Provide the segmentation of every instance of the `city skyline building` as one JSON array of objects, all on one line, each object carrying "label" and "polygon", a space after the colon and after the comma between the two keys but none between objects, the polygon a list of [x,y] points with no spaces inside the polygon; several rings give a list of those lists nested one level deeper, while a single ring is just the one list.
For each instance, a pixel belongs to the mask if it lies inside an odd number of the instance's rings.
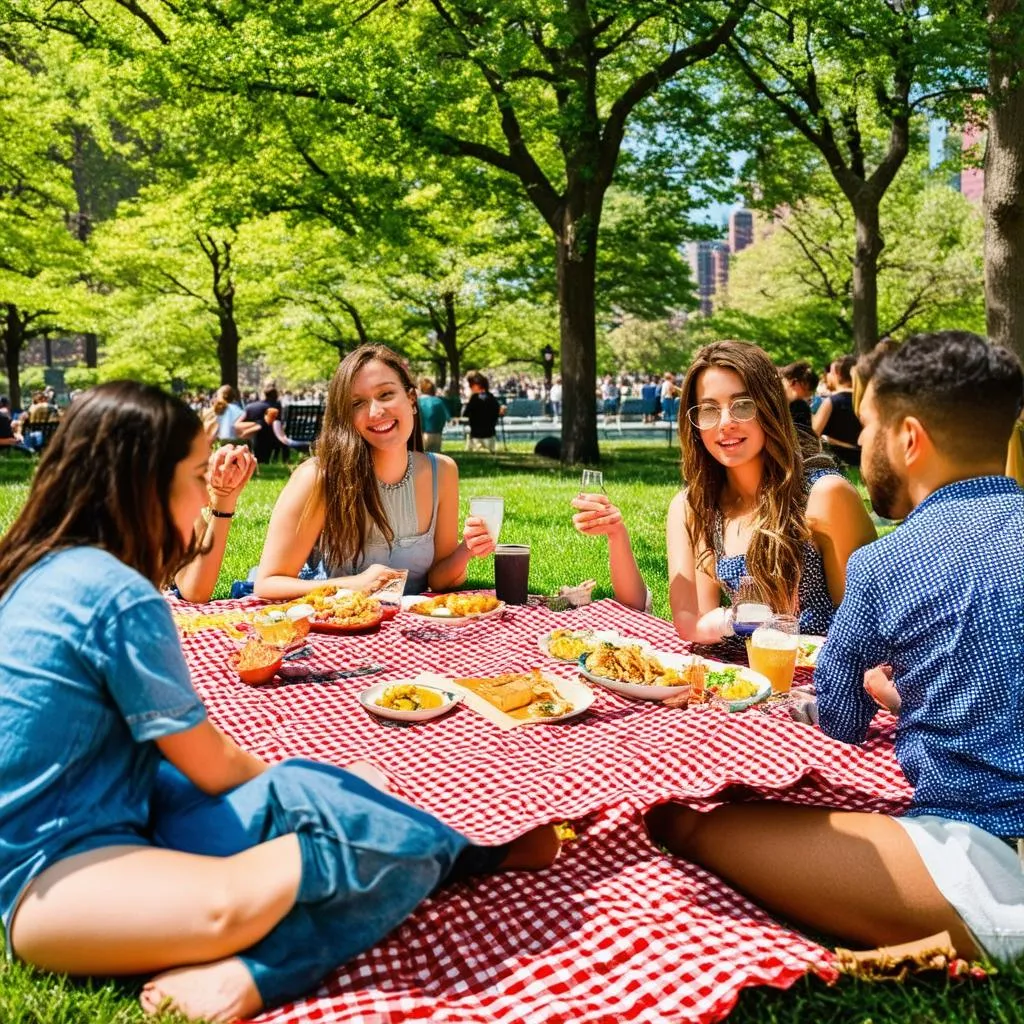
[{"label": "city skyline building", "polygon": [[737,209],[730,212],[727,223],[728,240],[706,240],[686,242],[686,253],[697,292],[700,313],[705,316],[713,315],[716,300],[720,303],[728,291],[730,261],[734,255],[753,244],[755,231],[754,213],[746,209]]},{"label": "city skyline building", "polygon": [[754,243],[754,212],[747,209],[735,209],[730,212],[728,224],[728,246],[731,253],[735,255]]}]

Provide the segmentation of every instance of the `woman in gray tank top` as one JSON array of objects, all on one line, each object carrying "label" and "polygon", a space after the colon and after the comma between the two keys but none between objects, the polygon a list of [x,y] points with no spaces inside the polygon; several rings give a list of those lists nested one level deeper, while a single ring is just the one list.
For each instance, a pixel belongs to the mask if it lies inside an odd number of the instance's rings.
[{"label": "woman in gray tank top", "polygon": [[399,570],[408,570],[406,593],[449,590],[464,582],[468,560],[490,554],[495,547],[481,519],[467,518],[460,541],[458,529],[458,474],[456,464],[446,456],[423,453],[415,387],[403,362],[384,346],[363,346],[344,358],[331,381],[322,429],[313,458],[297,468],[275,504],[255,583],[256,596],[272,600],[291,600],[328,581],[342,587],[372,592]]}]

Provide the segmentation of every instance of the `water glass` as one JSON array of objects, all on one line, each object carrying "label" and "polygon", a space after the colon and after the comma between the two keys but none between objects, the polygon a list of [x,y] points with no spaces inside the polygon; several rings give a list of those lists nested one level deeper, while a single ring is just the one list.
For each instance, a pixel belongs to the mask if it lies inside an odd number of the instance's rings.
[{"label": "water glass", "polygon": [[734,610],[733,629],[738,636],[750,637],[756,629],[767,622],[773,614],[765,596],[752,576],[742,576],[732,602]]},{"label": "water glass", "polygon": [[585,494],[590,493],[606,493],[604,489],[603,476],[602,471],[590,470],[584,470],[582,473],[581,486],[581,493]]},{"label": "water glass", "polygon": [[471,497],[470,504],[470,515],[484,520],[488,532],[493,542],[497,543],[503,520],[504,502],[502,497],[495,496]]}]

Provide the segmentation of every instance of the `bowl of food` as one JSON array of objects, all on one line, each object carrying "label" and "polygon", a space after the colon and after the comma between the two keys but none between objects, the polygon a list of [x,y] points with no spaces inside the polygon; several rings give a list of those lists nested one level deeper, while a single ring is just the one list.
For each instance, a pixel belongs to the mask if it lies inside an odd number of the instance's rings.
[{"label": "bowl of food", "polygon": [[379,627],[384,617],[383,609],[379,601],[357,592],[321,598],[314,606],[314,611],[310,618],[311,629],[316,632],[336,634],[349,634],[369,632]]},{"label": "bowl of food", "polygon": [[771,684],[767,677],[747,667],[705,660],[704,693],[708,699],[716,701],[732,712],[742,710],[763,700],[771,694]]},{"label": "bowl of food", "polygon": [[268,645],[254,636],[238,651],[234,652],[229,659],[232,668],[237,672],[242,682],[251,685],[262,685],[270,682],[283,664],[283,653],[279,648]]},{"label": "bowl of food", "polygon": [[796,667],[812,668],[816,666],[821,648],[826,641],[824,636],[802,634],[797,637],[797,648]]},{"label": "bowl of food", "polygon": [[500,616],[505,608],[505,603],[492,595],[475,593],[447,593],[428,598],[421,597],[411,601],[403,598],[403,605],[410,614],[422,620],[428,620],[433,623],[457,626]]},{"label": "bowl of food", "polygon": [[578,662],[580,674],[594,683],[625,696],[642,700],[662,700],[679,694],[693,684],[693,674],[701,661],[688,656],[656,652],[637,645],[616,646],[602,642],[595,650],[581,655]]},{"label": "bowl of food", "polygon": [[627,637],[612,630],[595,630],[587,628],[574,629],[560,628],[544,634],[538,638],[538,648],[545,654],[558,660],[577,663],[581,654],[590,653],[603,644],[620,647],[625,646],[634,646],[646,651],[651,648],[647,642],[636,638]]},{"label": "bowl of food", "polygon": [[430,720],[446,713],[462,700],[462,695],[435,687],[412,682],[378,683],[361,692],[359,696],[360,704],[371,713],[385,719],[409,722],[420,722]]},{"label": "bowl of food", "polygon": [[310,618],[316,610],[309,604],[296,604],[294,605],[272,606],[264,607],[255,613],[252,620],[253,628],[263,642],[272,646],[286,648],[304,639],[310,631],[311,625]]}]

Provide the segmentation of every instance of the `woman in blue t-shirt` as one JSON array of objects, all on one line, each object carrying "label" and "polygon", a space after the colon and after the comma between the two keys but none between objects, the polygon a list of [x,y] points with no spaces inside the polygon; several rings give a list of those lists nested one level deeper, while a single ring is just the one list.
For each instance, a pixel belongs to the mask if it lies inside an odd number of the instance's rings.
[{"label": "woman in blue t-shirt", "polygon": [[385,794],[349,772],[303,760],[271,766],[243,749],[211,723],[193,687],[168,607],[157,589],[196,551],[194,525],[206,501],[209,442],[194,411],[158,389],[130,381],[99,386],[76,400],[40,462],[25,509],[0,542],[0,714],[5,726],[0,753],[0,905],[8,952],[42,969],[85,975],[155,974],[140,997],[147,1011],[169,1003],[190,1018],[233,1019],[302,995],[338,964],[375,944],[439,884],[470,872],[548,864],[558,850],[552,829],[535,830],[506,848],[481,849],[427,814]]}]

